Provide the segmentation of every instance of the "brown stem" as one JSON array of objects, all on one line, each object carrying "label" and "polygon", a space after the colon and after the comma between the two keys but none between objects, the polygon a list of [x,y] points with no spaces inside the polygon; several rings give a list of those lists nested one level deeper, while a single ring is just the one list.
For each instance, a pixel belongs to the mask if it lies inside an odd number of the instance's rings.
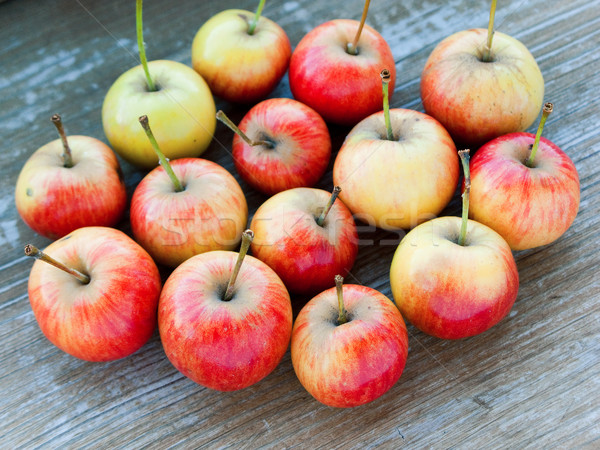
[{"label": "brown stem", "polygon": [[358,30],[352,43],[347,43],[347,52],[352,55],[358,55],[358,42],[364,26],[366,19],[370,3],[370,0],[365,0],[365,2],[361,19]]},{"label": "brown stem", "polygon": [[62,122],[60,114],[54,114],[51,118],[51,120],[55,126],[62,141],[63,147],[63,155],[62,153],[63,163],[64,167],[69,168],[73,167],[73,162],[71,150],[69,146]]},{"label": "brown stem", "polygon": [[347,313],[344,307],[343,298],[343,284],[344,278],[340,275],[336,275],[335,278],[336,290],[338,301],[338,305],[339,311],[337,320],[337,324],[340,325],[347,323]]},{"label": "brown stem", "polygon": [[24,249],[26,255],[43,261],[68,273],[76,278],[83,284],[88,284],[90,281],[90,277],[75,269],[69,267],[51,257],[40,250],[32,244],[27,244]]},{"label": "brown stem", "polygon": [[332,193],[329,200],[324,209],[316,221],[319,226],[323,226],[323,224],[330,210],[338,196],[341,191],[341,187],[337,186],[336,185],[333,189]]},{"label": "brown stem", "polygon": [[265,146],[270,149],[274,148],[273,143],[268,141],[262,140],[253,140],[248,137],[242,130],[233,123],[221,109],[216,114],[216,118],[223,123],[241,138],[250,146],[257,146],[261,145]]},{"label": "brown stem", "polygon": [[254,237],[254,233],[249,228],[242,233],[242,241],[240,249],[236,263],[233,270],[224,295],[223,300],[225,301],[229,301],[233,298],[235,282],[240,270],[243,261],[247,253],[251,243]]}]

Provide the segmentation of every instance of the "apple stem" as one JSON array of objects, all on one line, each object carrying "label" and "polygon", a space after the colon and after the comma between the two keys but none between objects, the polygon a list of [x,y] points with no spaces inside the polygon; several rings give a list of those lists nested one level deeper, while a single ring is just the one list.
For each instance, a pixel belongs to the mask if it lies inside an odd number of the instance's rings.
[{"label": "apple stem", "polygon": [[155,85],[150,75],[145,51],[145,47],[143,39],[142,5],[143,0],[136,0],[136,26],[137,40],[139,55],[142,66],[145,73],[148,89],[148,90],[153,92],[157,90]]},{"label": "apple stem", "polygon": [[139,121],[145,131],[147,136],[150,141],[153,148],[159,159],[159,163],[167,173],[174,185],[176,192],[182,192],[184,189],[180,181],[175,174],[168,160],[165,156],[160,149],[156,140],[150,128],[148,118],[145,114],[144,116],[139,117]]},{"label": "apple stem", "polygon": [[323,224],[329,212],[338,196],[341,191],[341,187],[336,185],[333,189],[332,193],[329,200],[324,209],[316,221],[319,226],[323,226]]},{"label": "apple stem", "polygon": [[364,26],[366,19],[370,3],[370,0],[366,0],[364,6],[362,15],[358,30],[352,43],[347,43],[347,52],[352,55],[358,55],[358,42]]},{"label": "apple stem", "polygon": [[391,79],[391,74],[388,69],[383,69],[380,74],[382,80],[383,92],[383,103],[384,117],[387,133],[387,140],[394,140],[393,130],[391,124],[389,108],[389,83]]},{"label": "apple stem", "polygon": [[65,168],[69,168],[73,167],[74,163],[73,162],[71,150],[69,146],[60,115],[54,114],[51,118],[51,120],[54,124],[62,141],[63,147],[63,152],[62,156],[63,160],[63,164]]},{"label": "apple stem", "polygon": [[249,24],[248,31],[247,31],[249,35],[253,35],[256,27],[260,18],[263,8],[264,8],[265,0],[260,0],[259,4],[256,11],[255,15],[251,23]]},{"label": "apple stem", "polygon": [[265,140],[253,140],[248,137],[243,131],[232,122],[222,110],[219,110],[216,114],[216,118],[224,124],[245,141],[248,145],[253,146],[257,146],[262,145],[268,148],[273,149],[274,147],[273,143]]},{"label": "apple stem", "polygon": [[341,325],[348,322],[347,317],[346,311],[344,307],[343,298],[343,284],[344,278],[340,275],[336,275],[334,279],[335,279],[336,289],[338,301],[338,305],[339,311],[337,321],[337,325]]},{"label": "apple stem", "polygon": [[529,168],[533,167],[534,162],[542,132],[547,118],[553,111],[553,104],[549,102],[544,104],[542,112],[542,116],[540,120],[534,142],[532,146],[530,154],[526,164]]},{"label": "apple stem", "polygon": [[460,232],[458,240],[458,244],[462,246],[465,245],[467,230],[469,206],[469,199],[471,184],[469,162],[469,149],[468,149],[458,151],[462,165],[465,179],[464,188],[462,195],[462,220]]},{"label": "apple stem", "polygon": [[484,50],[483,58],[482,58],[484,62],[490,62],[492,59],[492,51],[491,53],[492,40],[494,32],[494,23],[496,6],[497,0],[492,0],[491,4],[489,20],[488,26],[487,41],[486,46]]},{"label": "apple stem", "polygon": [[223,299],[223,301],[229,301],[233,298],[235,282],[240,270],[243,261],[247,253],[251,243],[254,237],[254,233],[249,228],[242,233],[242,240],[240,249],[237,260],[232,273],[225,292]]},{"label": "apple stem", "polygon": [[75,269],[66,266],[62,263],[56,260],[43,252],[33,245],[31,244],[27,244],[24,249],[26,256],[30,256],[43,261],[66,272],[70,274],[79,280],[83,284],[88,284],[90,281],[90,277]]}]

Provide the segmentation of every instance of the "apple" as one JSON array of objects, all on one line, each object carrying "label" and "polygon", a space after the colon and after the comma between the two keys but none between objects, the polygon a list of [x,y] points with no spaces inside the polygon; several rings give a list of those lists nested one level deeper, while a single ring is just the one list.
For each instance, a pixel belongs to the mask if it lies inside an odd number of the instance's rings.
[{"label": "apple", "polygon": [[336,199],[341,188],[335,187],[332,195],[323,190],[311,188],[294,188],[279,193],[270,198],[259,207],[252,219],[251,226],[256,236],[252,244],[252,254],[267,264],[279,275],[289,290],[298,294],[315,294],[331,286],[336,274],[347,273],[353,266],[358,250],[358,235],[352,214],[344,204]]},{"label": "apple", "polygon": [[247,222],[248,209],[245,197],[235,178],[225,169],[216,163],[200,158],[182,158],[169,163],[161,151],[153,136],[146,116],[141,116],[140,122],[148,134],[162,165],[157,167],[145,176],[135,189],[131,202],[130,213],[131,226],[134,237],[152,256],[158,263],[174,267],[194,255],[213,250],[233,250],[238,245]]},{"label": "apple", "polygon": [[242,246],[239,254],[225,251],[213,251],[194,256],[175,269],[166,281],[159,300],[158,321],[161,340],[167,357],[180,372],[202,386],[222,391],[230,391],[245,388],[263,379],[278,365],[289,345],[292,327],[292,311],[290,297],[283,283],[273,270],[256,258],[245,256],[252,237],[252,231],[243,232]]},{"label": "apple", "polygon": [[423,332],[444,339],[458,339],[480,334],[496,324],[508,314],[517,297],[519,278],[515,261],[509,246],[500,235],[487,226],[468,219],[470,183],[468,173],[468,156],[462,153],[466,181],[463,196],[463,217],[440,217],[424,223],[411,230],[401,241],[393,257],[390,272],[390,282],[394,300],[403,317]]},{"label": "apple", "polygon": [[277,98],[263,101],[249,110],[237,128],[221,110],[216,116],[236,133],[233,139],[232,155],[238,174],[253,188],[270,196],[287,189],[299,187],[310,187],[317,183],[323,175],[328,165],[331,154],[331,141],[327,126],[321,117],[311,108],[293,99]]},{"label": "apple", "polygon": [[143,346],[153,334],[156,326],[158,301],[161,288],[161,281],[157,267],[147,252],[121,231],[106,227],[83,227],[48,245],[44,253],[30,244],[25,247],[26,254],[40,260],[34,263],[29,276],[28,287],[29,298],[34,315],[44,335],[56,346],[68,354],[87,361],[108,361],[123,358],[133,353]]},{"label": "apple", "polygon": [[439,43],[429,56],[422,73],[420,86],[422,102],[426,113],[436,118],[450,133],[456,141],[469,145],[478,146],[500,135],[527,129],[535,120],[542,105],[544,93],[544,79],[533,56],[521,42],[505,34],[493,31],[493,21],[495,6],[494,0],[489,29],[470,29],[453,34]]},{"label": "apple", "polygon": [[[343,187],[340,198],[357,218],[386,230],[407,229],[438,215],[451,199],[457,187],[459,176],[458,159],[455,146],[449,134],[440,123],[428,115],[408,109],[389,109],[386,100],[385,110],[371,115],[360,122],[350,131],[336,157],[333,168],[333,183]],[[383,70],[385,89],[388,74]]]},{"label": "apple", "polygon": [[141,168],[150,169],[156,165],[156,156],[138,123],[138,117],[144,114],[152,117],[155,122],[154,131],[156,137],[161,143],[164,154],[170,159],[199,156],[210,144],[216,125],[214,100],[207,84],[192,68],[175,61],[160,60],[147,62],[143,43],[141,11],[141,0],[136,0],[138,40],[141,64],[123,73],[112,85],[106,95],[102,108],[102,121],[105,134],[113,149],[127,161]]},{"label": "apple", "polygon": [[192,43],[192,66],[206,81],[214,94],[230,102],[253,103],[267,96],[279,82],[287,70],[291,54],[291,46],[285,31],[276,23],[260,15],[265,1],[261,0],[256,14],[238,9],[225,10],[212,17],[199,29]]},{"label": "apple", "polygon": [[66,235],[75,229],[87,226],[115,226],[122,216],[127,204],[126,190],[120,166],[117,158],[110,148],[97,139],[86,136],[70,136],[67,140],[60,116],[56,114],[51,117],[61,138],[44,145],[32,154],[23,167],[18,177],[15,190],[15,201],[18,212],[26,224],[36,232],[50,239],[56,239]]},{"label": "apple", "polygon": [[399,379],[405,366],[408,350],[408,335],[402,316],[388,297],[371,288],[358,285],[342,285],[342,276],[336,276],[336,287],[326,290],[309,301],[299,313],[294,324],[291,342],[291,357],[295,372],[304,388],[317,400],[326,405],[336,407],[354,407],[374,400],[389,390]]},{"label": "apple", "polygon": [[513,250],[523,250],[549,244],[563,235],[573,222],[578,212],[580,197],[580,184],[577,169],[569,157],[555,144],[541,136],[543,125],[547,116],[553,108],[551,103],[546,103],[543,116],[537,135],[521,132],[504,135],[489,142],[479,149],[471,161],[471,202],[470,217],[494,229],[505,239]]},{"label": "apple", "polygon": [[381,109],[382,99],[381,88],[376,75],[384,68],[388,67],[391,72],[391,85],[395,83],[395,63],[390,47],[377,31],[364,24],[369,2],[366,1],[361,22],[341,19],[329,21],[315,28],[303,37],[292,54],[289,70],[289,78],[290,88],[294,98],[316,110],[326,121],[342,125],[353,125],[373,113]]}]

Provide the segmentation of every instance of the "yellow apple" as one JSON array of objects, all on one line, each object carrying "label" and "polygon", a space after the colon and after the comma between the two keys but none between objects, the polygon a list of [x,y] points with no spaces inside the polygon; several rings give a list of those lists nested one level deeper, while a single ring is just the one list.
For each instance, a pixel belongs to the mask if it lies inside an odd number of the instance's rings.
[{"label": "yellow apple", "polygon": [[192,45],[192,66],[207,82],[215,95],[229,101],[245,103],[255,102],[267,96],[275,87],[287,70],[291,54],[290,42],[284,30],[274,22],[264,17],[260,17],[255,28],[251,29],[255,14],[244,10],[233,9],[223,11],[209,19],[197,32]]},{"label": "yellow apple", "polygon": [[113,149],[128,162],[140,167],[150,169],[157,165],[157,157],[138,119],[141,115],[147,115],[152,122],[154,134],[165,156],[170,159],[199,156],[210,144],[216,125],[216,109],[211,92],[206,82],[191,68],[179,62],[164,60],[156,60],[148,63],[149,72],[156,86],[156,91],[151,91],[148,86],[142,65],[132,68],[120,76],[110,88],[105,98],[102,109],[102,119],[105,134]]},{"label": "yellow apple", "polygon": [[428,58],[421,77],[421,96],[425,112],[438,120],[456,140],[475,147],[503,134],[525,130],[534,122],[541,108],[544,94],[544,80],[535,59],[525,46],[515,38],[496,31],[489,61],[484,60],[485,43],[487,30],[481,29],[471,29],[456,33],[441,41]]},{"label": "yellow apple", "polygon": [[459,168],[455,145],[446,130],[433,118],[420,112],[404,109],[391,109],[390,116],[394,139],[388,140],[383,112],[375,113],[358,123],[347,136],[336,158],[333,169],[333,182],[342,188],[340,198],[358,219],[386,230],[394,230],[411,228],[422,222],[438,215],[451,199],[458,184]]}]

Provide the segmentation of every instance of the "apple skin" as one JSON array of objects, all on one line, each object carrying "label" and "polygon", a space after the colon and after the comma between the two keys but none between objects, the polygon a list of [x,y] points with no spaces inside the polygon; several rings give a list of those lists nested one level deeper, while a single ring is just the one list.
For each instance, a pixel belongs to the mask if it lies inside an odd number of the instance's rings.
[{"label": "apple skin", "polygon": [[447,131],[433,118],[420,112],[404,109],[390,109],[390,119],[395,140],[388,140],[383,112],[376,113],[363,120],[350,131],[337,155],[333,169],[333,183],[342,187],[340,197],[357,218],[387,230],[407,229],[438,215],[452,198],[459,181],[459,164],[455,145]]},{"label": "apple skin", "polygon": [[87,274],[91,279],[88,284],[83,284],[71,275],[41,261],[35,261],[31,270],[28,283],[29,298],[34,315],[44,335],[56,346],[68,354],[87,361],[109,361],[126,357],[141,348],[153,334],[156,326],[157,308],[161,285],[160,275],[154,262],[146,251],[121,231],[105,227],[83,227],[49,245],[45,250],[48,255],[68,266]]},{"label": "apple skin", "polygon": [[169,162],[172,169],[184,187],[183,192],[176,192],[173,183],[161,165],[145,176],[135,189],[131,202],[130,215],[132,231],[136,241],[150,253],[156,262],[169,266],[175,267],[187,259],[197,254],[213,250],[231,250],[237,247],[247,223],[248,209],[245,197],[235,178],[225,169],[216,163],[200,158],[184,158]]},{"label": "apple skin", "polygon": [[199,156],[210,144],[216,125],[216,110],[212,95],[206,82],[191,68],[175,61],[157,60],[148,63],[149,71],[158,88],[155,92],[148,91],[146,79],[141,65],[133,68],[122,74],[113,84],[107,93],[102,108],[102,120],[105,134],[113,149],[127,161],[141,168],[150,169],[155,167],[158,159],[149,140],[139,122],[139,116],[148,115],[153,133],[163,153],[170,159]]},{"label": "apple skin", "polygon": [[517,297],[519,279],[515,260],[508,245],[499,234],[482,224],[469,219],[465,247],[457,244],[462,219],[456,217],[441,217],[422,224],[410,231],[401,241],[393,257],[390,272],[390,281],[394,300],[404,318],[425,333],[444,339],[458,339],[480,334],[497,323],[508,314]]},{"label": "apple skin", "polygon": [[290,88],[295,99],[315,109],[326,121],[342,125],[353,125],[369,115],[382,109],[383,96],[380,73],[384,68],[391,72],[390,95],[393,91],[396,74],[395,63],[390,47],[379,33],[365,24],[358,43],[358,55],[351,55],[346,50],[347,44],[352,42],[360,23],[354,20],[336,19],[325,23],[315,28],[302,38],[292,54],[289,70]]},{"label": "apple skin", "polygon": [[253,35],[249,35],[247,31],[250,23],[254,17],[254,13],[237,9],[229,9],[221,12],[212,17],[199,29],[192,43],[192,66],[207,82],[213,94],[231,102],[246,103],[253,103],[267,96],[277,85],[287,70],[291,54],[291,45],[285,32],[278,24],[261,15]]},{"label": "apple skin", "polygon": [[274,370],[287,350],[292,330],[292,311],[290,297],[280,278],[265,264],[251,256],[246,255],[235,283],[235,292],[231,301],[222,301],[223,296],[238,256],[236,252],[214,251],[192,257],[175,269],[167,280],[160,296],[158,315],[159,330],[165,353],[173,365],[183,374],[202,386],[222,391],[239,390],[258,382]]},{"label": "apple skin", "polygon": [[456,141],[467,145],[478,146],[500,135],[527,129],[536,119],[541,109],[544,93],[544,79],[533,56],[521,42],[501,32],[495,32],[492,43],[493,62],[485,62],[481,60],[487,37],[487,29],[472,29],[458,32],[444,39],[431,53],[422,72],[420,90],[425,112],[440,121]]},{"label": "apple skin", "polygon": [[541,137],[535,159],[533,169],[523,164],[529,157],[531,146],[536,138],[533,134],[520,132],[501,136],[489,142],[479,149],[471,160],[470,167],[471,174],[470,217],[494,229],[505,239],[513,250],[523,250],[549,244],[563,235],[573,222],[578,212],[580,197],[580,183],[576,167],[571,160],[560,148],[550,141]]},{"label": "apple skin", "polygon": [[293,99],[278,98],[263,101],[249,110],[238,127],[252,140],[265,140],[273,143],[274,148],[269,148],[263,145],[255,146],[249,145],[236,134],[233,139],[232,154],[236,169],[242,178],[255,189],[271,196],[284,190],[299,187],[310,187],[317,183],[323,175],[328,165],[331,155],[331,140],[327,126],[318,113],[311,108]]},{"label": "apple skin", "polygon": [[354,407],[374,400],[389,390],[399,379],[405,366],[408,352],[408,335],[402,316],[389,298],[372,288],[356,285],[343,285],[343,300],[349,321],[341,325],[337,325],[338,307],[336,288],[326,290],[309,301],[299,313],[294,324],[291,343],[291,356],[294,369],[301,383],[314,398],[328,406],[339,407]]},{"label": "apple skin", "polygon": [[351,211],[337,198],[321,227],[315,222],[332,194],[323,190],[311,188],[296,188],[281,192],[270,198],[260,206],[253,217],[250,228],[254,231],[255,236],[251,246],[252,254],[270,266],[281,278],[288,289],[295,294],[315,294],[333,285],[335,275],[340,274],[346,275],[353,265],[358,251],[358,234]]},{"label": "apple skin", "polygon": [[58,139],[46,144],[33,153],[23,167],[17,180],[15,192],[15,203],[20,216],[28,226],[41,235],[54,240],[66,235],[75,229],[87,226],[114,226],[120,221],[127,204],[126,189],[118,159],[109,147],[95,138],[75,135],[67,137],[74,164],[71,168],[64,167],[62,141]]}]

